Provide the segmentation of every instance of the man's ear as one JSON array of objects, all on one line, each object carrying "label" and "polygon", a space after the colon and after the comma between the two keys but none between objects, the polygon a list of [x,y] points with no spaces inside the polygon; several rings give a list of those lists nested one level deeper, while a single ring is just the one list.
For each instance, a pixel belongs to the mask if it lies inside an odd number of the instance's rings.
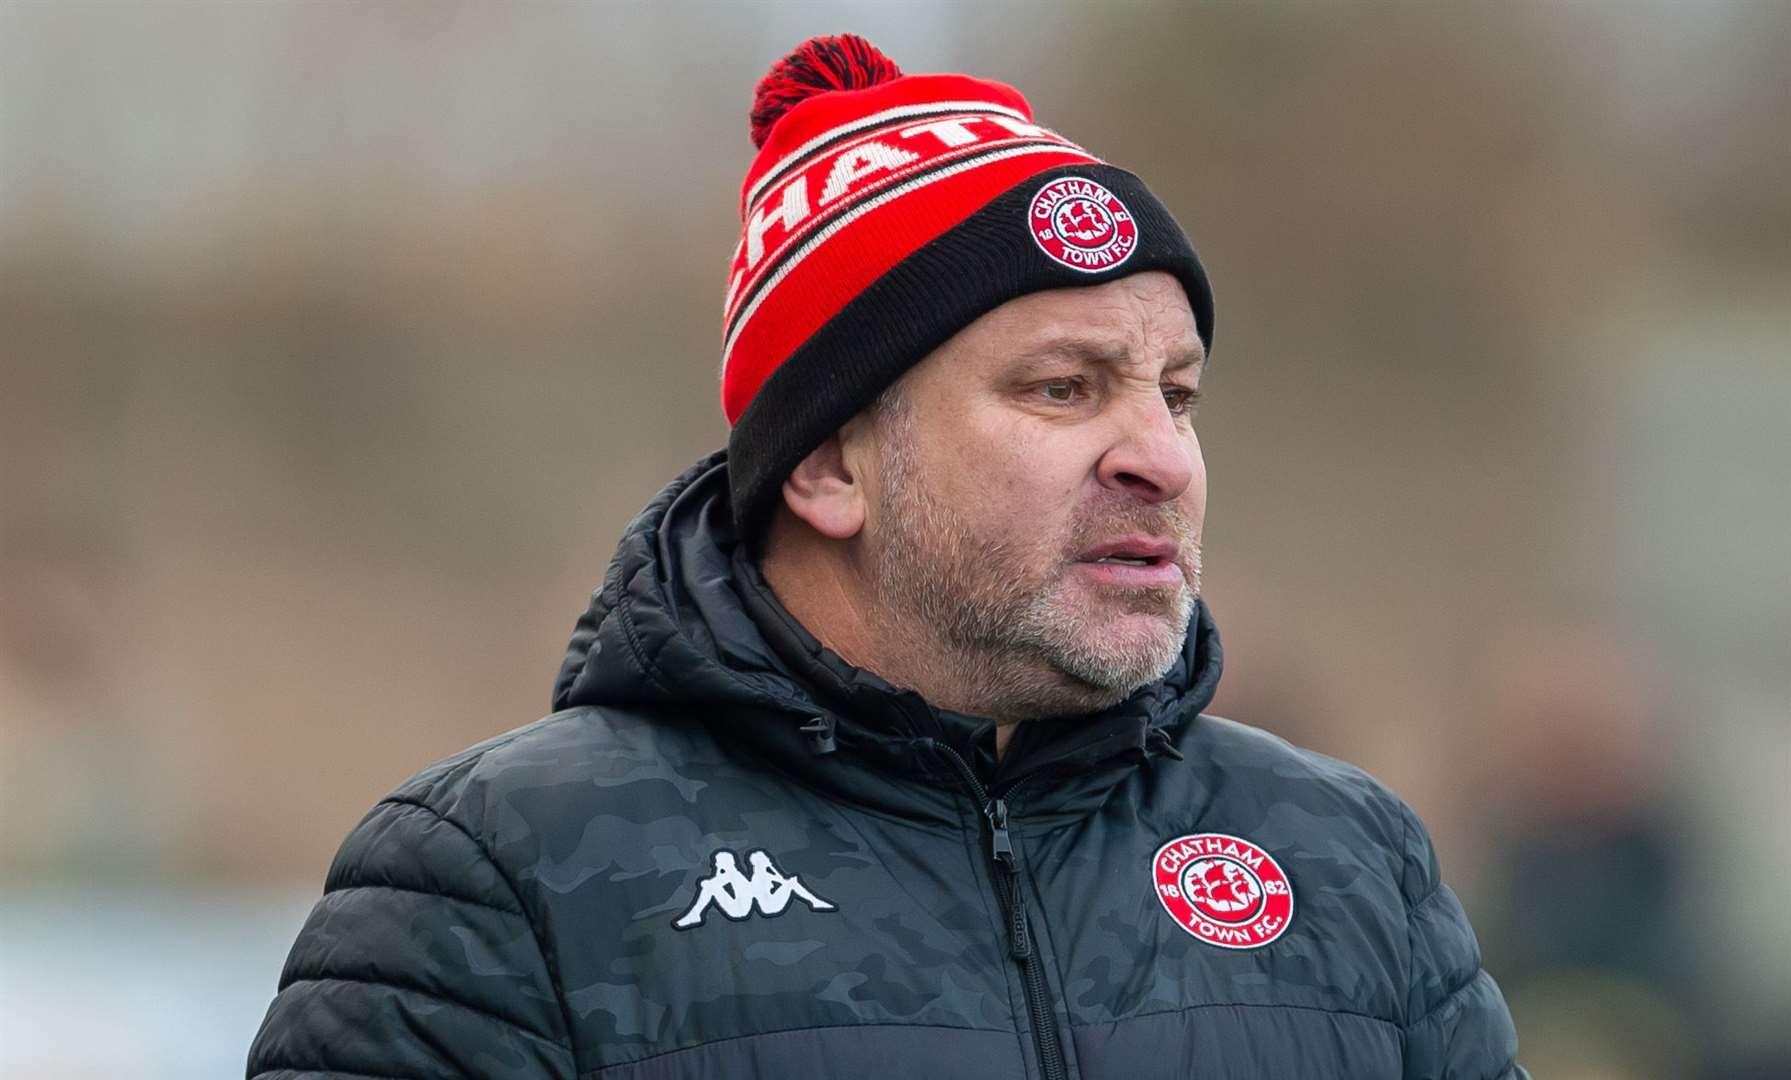
[{"label": "man's ear", "polygon": [[836,432],[810,452],[792,471],[782,487],[784,501],[792,513],[825,537],[836,540],[850,539],[861,531],[866,519],[867,493],[862,479],[847,462],[841,435]]}]

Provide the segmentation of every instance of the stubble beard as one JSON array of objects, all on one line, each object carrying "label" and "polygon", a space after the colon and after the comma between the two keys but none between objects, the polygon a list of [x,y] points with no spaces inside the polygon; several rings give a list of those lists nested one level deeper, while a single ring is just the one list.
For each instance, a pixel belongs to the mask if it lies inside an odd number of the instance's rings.
[{"label": "stubble beard", "polygon": [[[1039,553],[1002,539],[974,535],[935,497],[919,471],[905,407],[898,405],[879,418],[883,426],[879,545],[873,581],[880,603],[888,610],[915,667],[931,670],[932,682],[955,686],[956,708],[1005,720],[1085,713],[1115,704],[1169,672],[1182,652],[1199,585],[1199,549],[1194,527],[1174,508],[1115,498],[1079,508],[1069,537],[1045,567],[1038,567]],[[1108,538],[1132,532],[1176,537],[1188,578],[1177,589],[1109,587],[1099,604],[1078,604],[1066,578],[1076,554]],[[1122,615],[1153,616],[1118,629],[1102,623]]]}]

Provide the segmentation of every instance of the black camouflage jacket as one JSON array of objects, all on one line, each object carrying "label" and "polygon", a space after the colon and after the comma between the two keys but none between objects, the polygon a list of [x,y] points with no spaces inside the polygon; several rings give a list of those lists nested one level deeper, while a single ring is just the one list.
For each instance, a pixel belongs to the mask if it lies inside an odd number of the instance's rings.
[{"label": "black camouflage jacket", "polygon": [[724,460],[717,454],[678,479],[631,525],[571,644],[548,717],[431,766],[379,803],[350,833],[294,946],[247,1064],[250,1078],[466,1077],[630,1080],[739,1077],[1114,1078],[1483,1079],[1519,1077],[1511,1019],[1418,819],[1363,772],[1201,711],[1220,676],[1220,645],[1204,605],[1177,669],[1121,705],[1086,719],[1025,723],[997,765],[985,721],[937,710],[828,654],[780,608],[731,540]]}]

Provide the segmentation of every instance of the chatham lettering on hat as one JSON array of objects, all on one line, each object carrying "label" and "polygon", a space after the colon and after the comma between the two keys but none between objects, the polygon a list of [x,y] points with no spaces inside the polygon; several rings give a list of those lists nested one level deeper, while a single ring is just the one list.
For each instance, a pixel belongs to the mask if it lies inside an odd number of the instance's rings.
[{"label": "chatham lettering on hat", "polygon": [[919,160],[920,155],[871,139],[836,156],[822,191],[821,200],[823,205],[834,201],[846,194],[851,185],[878,172],[892,170]]},{"label": "chatham lettering on hat", "polygon": [[[941,163],[968,149],[978,151],[1025,141],[1046,141],[1072,147],[1076,145],[1041,126],[995,112],[966,112],[921,123],[872,131],[814,159],[760,196],[747,211],[745,244],[729,284],[727,307],[731,310],[747,275],[757,268],[768,252],[767,238],[777,229],[776,238],[787,243],[815,210],[834,204],[848,195],[865,193],[873,180],[888,180],[929,164]],[[809,177],[819,179],[819,202],[811,204]]]},{"label": "chatham lettering on hat", "polygon": [[911,138],[922,133],[930,134],[941,141],[947,148],[955,148],[973,143],[984,137],[971,132],[967,127],[967,123],[983,121],[995,123],[1017,136],[1033,138],[1053,135],[1047,129],[997,113],[991,113],[934,120],[903,129],[900,133],[903,138]]},{"label": "chatham lettering on hat", "polygon": [[764,235],[772,224],[781,224],[787,234],[809,215],[806,176],[797,176],[793,182],[784,187],[781,199],[776,210],[767,212],[763,204],[753,212],[747,226],[745,253],[747,267],[755,265],[764,253]]}]

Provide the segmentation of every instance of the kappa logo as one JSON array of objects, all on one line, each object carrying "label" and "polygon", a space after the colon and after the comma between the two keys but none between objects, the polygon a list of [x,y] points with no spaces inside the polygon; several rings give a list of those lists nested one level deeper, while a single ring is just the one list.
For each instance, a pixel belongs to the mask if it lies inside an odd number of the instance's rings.
[{"label": "kappa logo", "polygon": [[699,881],[697,895],[691,906],[672,924],[675,929],[689,929],[702,925],[709,910],[713,907],[731,921],[745,921],[755,910],[765,917],[775,917],[785,912],[792,900],[800,900],[814,911],[837,911],[835,904],[817,895],[794,876],[783,873],[762,848],[747,853],[750,875],[741,872],[735,854],[728,849],[719,849],[713,854],[713,873]]},{"label": "kappa logo", "polygon": [[1054,261],[1073,269],[1094,274],[1125,262],[1137,248],[1139,235],[1136,221],[1120,199],[1102,185],[1082,177],[1062,177],[1043,186],[1032,199],[1027,216],[1028,229],[1041,250]]},{"label": "kappa logo", "polygon": [[1223,948],[1248,949],[1265,946],[1283,934],[1291,921],[1293,898],[1290,882],[1276,861],[1258,845],[1227,834],[1208,833],[1183,836],[1164,844],[1152,859],[1152,870],[1158,898],[1177,925],[1201,940]]}]

